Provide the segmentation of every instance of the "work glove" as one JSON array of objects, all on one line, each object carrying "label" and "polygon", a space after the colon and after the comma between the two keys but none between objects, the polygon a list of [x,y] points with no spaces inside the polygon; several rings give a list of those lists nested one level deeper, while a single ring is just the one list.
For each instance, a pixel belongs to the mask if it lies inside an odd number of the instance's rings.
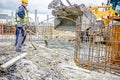
[{"label": "work glove", "polygon": [[24,23],[24,19],[21,18],[20,21],[22,23]]}]

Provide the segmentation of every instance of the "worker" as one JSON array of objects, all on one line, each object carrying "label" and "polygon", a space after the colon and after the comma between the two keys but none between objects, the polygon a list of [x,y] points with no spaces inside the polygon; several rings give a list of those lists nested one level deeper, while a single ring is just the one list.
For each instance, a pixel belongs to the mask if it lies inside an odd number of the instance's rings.
[{"label": "worker", "polygon": [[18,10],[17,10],[15,19],[16,27],[16,40],[15,44],[16,48],[16,52],[22,52],[23,51],[22,47],[26,38],[26,36],[27,24],[29,20],[28,19],[28,12],[27,8],[26,8],[28,4],[28,0],[21,0],[21,4],[22,2],[21,6],[19,6]]}]

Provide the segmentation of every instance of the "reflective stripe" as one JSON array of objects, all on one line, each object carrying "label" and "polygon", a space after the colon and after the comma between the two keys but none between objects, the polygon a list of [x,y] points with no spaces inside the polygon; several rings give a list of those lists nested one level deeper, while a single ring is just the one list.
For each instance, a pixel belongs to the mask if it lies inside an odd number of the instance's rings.
[{"label": "reflective stripe", "polygon": [[18,18],[17,14],[18,10],[16,10],[15,15],[14,19],[15,18],[14,24],[16,25],[18,23],[17,16]]}]

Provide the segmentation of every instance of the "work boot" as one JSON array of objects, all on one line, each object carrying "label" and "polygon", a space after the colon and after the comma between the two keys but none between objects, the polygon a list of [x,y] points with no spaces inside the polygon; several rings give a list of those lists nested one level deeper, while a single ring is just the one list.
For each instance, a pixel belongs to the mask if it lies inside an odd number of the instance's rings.
[{"label": "work boot", "polygon": [[16,52],[22,53],[27,52],[27,50],[16,49]]},{"label": "work boot", "polygon": [[19,49],[14,50],[17,52],[21,52],[23,50]]}]

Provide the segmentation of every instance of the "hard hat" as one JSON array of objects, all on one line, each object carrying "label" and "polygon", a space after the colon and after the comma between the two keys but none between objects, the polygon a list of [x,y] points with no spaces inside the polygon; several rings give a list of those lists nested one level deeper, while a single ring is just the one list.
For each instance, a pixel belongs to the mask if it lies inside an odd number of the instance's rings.
[{"label": "hard hat", "polygon": [[28,0],[21,0],[21,2],[28,3]]}]

